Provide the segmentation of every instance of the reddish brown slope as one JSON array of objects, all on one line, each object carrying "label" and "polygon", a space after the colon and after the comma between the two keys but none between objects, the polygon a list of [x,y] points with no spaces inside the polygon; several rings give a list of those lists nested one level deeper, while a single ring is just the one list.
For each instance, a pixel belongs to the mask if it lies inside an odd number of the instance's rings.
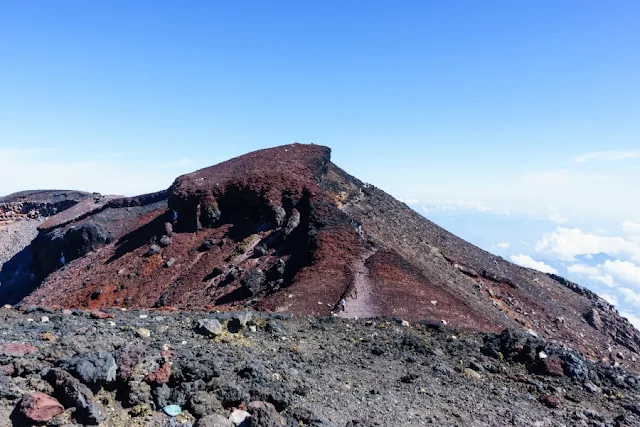
[{"label": "reddish brown slope", "polygon": [[[345,314],[394,316],[410,320],[443,321],[463,329],[498,331],[505,327],[519,327],[582,350],[595,359],[609,357],[609,348],[637,353],[640,343],[638,332],[607,303],[578,286],[544,274],[516,266],[455,237],[380,190],[351,177],[330,162],[330,149],[320,146],[295,144],[254,152],[181,177],[171,186],[166,200],[162,194],[134,203],[109,202],[104,210],[68,221],[53,217],[49,224],[61,224],[42,231],[43,242],[77,242],[76,260],[51,274],[24,304],[101,307],[116,305],[131,307],[176,307],[180,308],[249,306],[260,309],[315,314],[338,312],[344,300]],[[584,316],[597,310],[600,322],[590,326]]]}]

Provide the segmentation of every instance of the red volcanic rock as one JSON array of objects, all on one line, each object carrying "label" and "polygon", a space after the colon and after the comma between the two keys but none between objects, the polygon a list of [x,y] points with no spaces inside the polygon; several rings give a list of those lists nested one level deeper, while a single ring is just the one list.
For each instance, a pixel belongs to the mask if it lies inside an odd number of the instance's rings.
[{"label": "red volcanic rock", "polygon": [[37,352],[38,350],[36,347],[23,343],[10,342],[12,343],[0,343],[0,356],[21,357],[31,353]]},{"label": "red volcanic rock", "polygon": [[169,362],[165,361],[160,367],[153,372],[148,375],[145,379],[146,382],[151,383],[155,383],[160,384],[167,383],[171,374],[171,366]]},{"label": "red volcanic rock", "polygon": [[[530,330],[541,338],[553,338],[598,360],[609,355],[609,343],[613,352],[640,353],[640,333],[609,304],[594,293],[560,277],[523,268],[484,251],[451,234],[381,190],[351,176],[332,163],[328,147],[294,144],[253,152],[177,178],[167,191],[126,199],[80,204],[74,210],[50,219],[33,244],[39,271],[50,273],[33,293],[21,301],[26,305],[79,307],[93,309],[115,306],[130,307],[192,309],[252,309],[313,315],[337,314],[348,317],[394,316],[409,321],[425,320],[466,330],[497,332],[505,328]],[[598,328],[585,325],[585,315],[598,310]],[[549,359],[549,375],[558,375],[561,365]],[[640,356],[621,361],[625,366],[634,364]],[[65,256],[65,268],[59,266],[60,250]]]},{"label": "red volcanic rock", "polygon": [[54,398],[39,392],[33,392],[23,397],[20,403],[20,412],[29,420],[37,422],[47,422],[64,411],[64,407]]},{"label": "red volcanic rock", "polygon": [[112,314],[103,312],[99,310],[92,310],[90,313],[90,317],[96,319],[110,319],[116,317]]},{"label": "red volcanic rock", "polygon": [[15,367],[11,364],[7,365],[0,365],[0,374],[2,374],[6,376],[12,376],[15,372]]},{"label": "red volcanic rock", "polygon": [[557,356],[553,355],[545,359],[540,360],[540,373],[545,375],[554,376],[563,376],[564,374],[563,361]]},{"label": "red volcanic rock", "polygon": [[550,408],[557,408],[561,406],[563,402],[562,398],[559,396],[547,394],[540,397],[540,402]]}]

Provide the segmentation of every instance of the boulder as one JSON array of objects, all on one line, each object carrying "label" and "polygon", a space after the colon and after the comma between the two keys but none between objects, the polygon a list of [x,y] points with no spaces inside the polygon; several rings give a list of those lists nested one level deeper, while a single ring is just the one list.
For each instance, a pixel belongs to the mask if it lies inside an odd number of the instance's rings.
[{"label": "boulder", "polygon": [[78,378],[86,384],[103,384],[115,381],[117,372],[117,364],[112,354],[103,352],[97,353],[90,353],[60,360],[58,365]]},{"label": "boulder", "polygon": [[60,413],[64,412],[64,407],[54,398],[39,392],[33,392],[23,397],[19,405],[20,411],[28,420],[36,422],[47,422]]},{"label": "boulder", "polygon": [[94,396],[90,389],[81,383],[70,374],[60,369],[51,369],[44,374],[44,379],[50,383],[54,390],[54,396],[66,407],[75,407],[74,417],[79,421],[88,425],[98,425],[104,418],[104,413],[98,404],[93,401]]},{"label": "boulder", "polygon": [[39,350],[35,347],[24,343],[12,342],[7,343],[0,343],[0,356],[18,357],[22,357],[28,354],[34,353]]},{"label": "boulder", "polygon": [[127,344],[118,350],[115,355],[118,367],[117,373],[117,377],[122,380],[128,380],[136,365],[141,362],[144,357],[146,352],[146,348],[144,344],[138,341],[134,341]]},{"label": "boulder", "polygon": [[195,329],[197,333],[207,336],[215,337],[216,336],[222,334],[223,330],[221,323],[216,319],[201,319],[197,321]]},{"label": "boulder", "polygon": [[242,279],[241,284],[246,293],[253,296],[259,293],[264,290],[264,285],[266,281],[266,275],[260,268],[255,268],[247,271]]}]

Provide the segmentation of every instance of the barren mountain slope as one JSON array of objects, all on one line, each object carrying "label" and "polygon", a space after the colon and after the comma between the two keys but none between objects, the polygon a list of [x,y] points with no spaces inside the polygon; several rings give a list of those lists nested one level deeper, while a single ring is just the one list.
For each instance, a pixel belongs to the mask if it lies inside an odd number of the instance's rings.
[{"label": "barren mountain slope", "polygon": [[[583,352],[593,359],[612,361],[617,352],[638,354],[640,339],[638,332],[607,303],[592,293],[563,279],[513,265],[450,234],[375,187],[361,182],[330,163],[330,149],[321,146],[295,144],[254,152],[178,178],[167,192],[135,198],[110,200],[101,208],[75,217],[67,211],[46,221],[34,246],[40,272],[50,274],[39,289],[25,299],[24,305],[91,307],[125,306],[138,307],[217,308],[249,306],[264,310],[319,315],[333,313],[394,316],[409,320],[429,319],[469,330],[498,332],[505,327],[518,327]],[[630,356],[619,363],[635,364]]]}]

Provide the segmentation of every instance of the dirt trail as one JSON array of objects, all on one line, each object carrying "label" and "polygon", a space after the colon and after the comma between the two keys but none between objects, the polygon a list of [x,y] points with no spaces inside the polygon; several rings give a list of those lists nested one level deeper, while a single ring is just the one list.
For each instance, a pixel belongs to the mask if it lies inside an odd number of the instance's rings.
[{"label": "dirt trail", "polygon": [[353,285],[350,291],[344,296],[344,310],[338,305],[337,313],[339,317],[350,318],[361,318],[374,317],[379,314],[374,299],[375,285],[369,275],[369,270],[366,266],[366,261],[378,251],[374,248],[364,254],[353,266],[354,278]]}]

